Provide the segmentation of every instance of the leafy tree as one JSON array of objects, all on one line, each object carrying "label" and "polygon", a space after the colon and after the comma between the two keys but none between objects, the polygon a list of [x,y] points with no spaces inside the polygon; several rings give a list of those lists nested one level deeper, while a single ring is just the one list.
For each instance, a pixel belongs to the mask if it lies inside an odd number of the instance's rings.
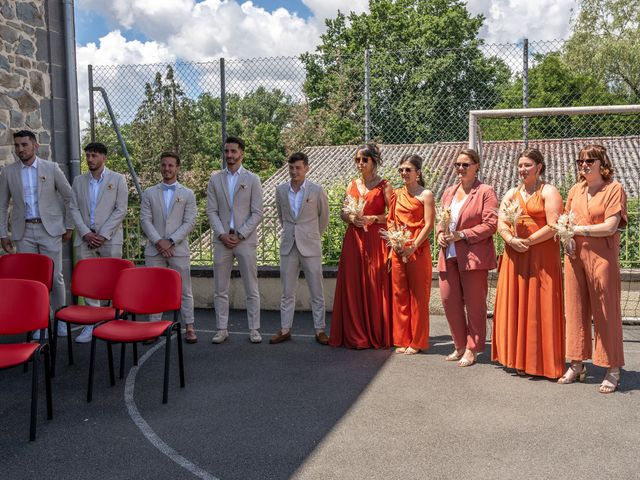
[{"label": "leafy tree", "polygon": [[[534,66],[529,69],[529,108],[550,107],[562,107],[623,104],[627,102],[625,96],[617,92],[612,92],[604,82],[584,73],[576,72],[564,59],[560,52],[554,52],[544,55],[534,55]],[[529,138],[612,136],[628,134],[630,118],[606,115],[599,116],[569,116],[537,117],[529,119]],[[500,140],[521,138],[522,134],[522,119],[504,120],[489,119],[482,121],[481,126],[484,140]],[[504,88],[500,95],[502,99],[495,107],[500,109],[522,108],[523,78],[518,76]]]},{"label": "leafy tree", "polygon": [[640,0],[581,0],[579,15],[574,26],[572,35],[566,46],[567,62],[578,70],[604,82],[615,90],[627,95],[629,103],[637,103],[640,99]]},{"label": "leafy tree", "polygon": [[459,140],[466,136],[468,110],[474,108],[492,108],[498,99],[498,89],[508,80],[509,70],[500,60],[485,58],[480,50],[481,40],[476,38],[484,17],[470,15],[463,0],[369,0],[370,13],[344,15],[340,12],[335,19],[327,21],[327,30],[315,55],[303,55],[307,76],[305,87],[312,115],[324,111],[328,117],[327,136],[332,142],[362,137],[364,50],[369,49],[373,52],[370,59],[371,91],[377,93],[371,97],[371,115],[374,137],[381,141],[402,143]]}]

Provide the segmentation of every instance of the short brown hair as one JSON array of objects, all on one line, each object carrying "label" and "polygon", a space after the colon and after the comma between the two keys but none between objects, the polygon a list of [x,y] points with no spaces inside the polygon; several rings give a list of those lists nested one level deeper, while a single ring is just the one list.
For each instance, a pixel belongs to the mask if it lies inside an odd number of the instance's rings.
[{"label": "short brown hair", "polygon": [[161,161],[165,158],[174,158],[176,161],[176,165],[180,167],[180,157],[175,153],[170,151],[166,151],[161,153],[160,157],[160,161]]},{"label": "short brown hair", "polygon": [[292,154],[291,154],[288,159],[288,163],[290,164],[294,163],[298,161],[303,161],[304,165],[307,166],[309,165],[309,161],[308,157],[305,153],[301,152],[296,152]]},{"label": "short brown hair", "polygon": [[[614,174],[614,168],[610,159],[604,146],[597,144],[590,144],[583,147],[580,151],[578,159],[582,160],[589,159],[593,159],[600,160],[600,173],[605,181],[610,180]],[[580,175],[581,180],[584,180],[584,176]]]},{"label": "short brown hair", "polygon": [[472,160],[474,164],[480,165],[480,157],[476,150],[469,148],[462,148],[458,154],[458,156],[462,155],[466,156]]}]

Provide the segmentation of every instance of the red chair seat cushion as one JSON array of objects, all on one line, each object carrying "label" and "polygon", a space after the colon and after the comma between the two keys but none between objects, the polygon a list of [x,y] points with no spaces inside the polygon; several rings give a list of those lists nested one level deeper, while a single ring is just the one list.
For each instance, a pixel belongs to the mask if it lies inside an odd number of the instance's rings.
[{"label": "red chair seat cushion", "polygon": [[97,327],[93,330],[93,336],[103,340],[115,342],[140,342],[152,339],[164,334],[165,330],[174,322],[168,321],[141,322],[126,320],[114,320],[101,325]]},{"label": "red chair seat cushion", "polygon": [[30,359],[33,354],[40,345],[37,343],[19,343],[17,344],[0,344],[0,369],[3,369],[23,364]]},{"label": "red chair seat cushion", "polygon": [[75,324],[90,325],[103,321],[116,319],[116,309],[112,307],[101,307],[82,305],[72,305],[60,309],[56,314],[57,319]]}]

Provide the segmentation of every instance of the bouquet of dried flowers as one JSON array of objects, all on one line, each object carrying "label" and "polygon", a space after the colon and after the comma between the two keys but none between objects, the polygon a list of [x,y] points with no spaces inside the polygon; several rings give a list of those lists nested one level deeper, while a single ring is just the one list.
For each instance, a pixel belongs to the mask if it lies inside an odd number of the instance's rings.
[{"label": "bouquet of dried flowers", "polygon": [[[355,217],[362,216],[366,202],[362,196],[357,198],[351,195],[347,195],[344,202],[342,210],[346,215]],[[364,231],[368,231],[366,223],[363,227]]]},{"label": "bouquet of dried flowers", "polygon": [[443,231],[448,232],[451,230],[451,222],[452,218],[451,213],[451,208],[442,206],[437,210],[437,221],[438,225]]},{"label": "bouquet of dried flowers", "polygon": [[[386,241],[387,245],[397,252],[401,251],[412,239],[412,235],[405,225],[398,225],[394,223],[394,224],[390,226],[388,230],[381,229],[380,234]],[[403,256],[402,258],[404,263],[408,262],[407,258]]]},{"label": "bouquet of dried flowers", "polygon": [[522,210],[517,199],[513,199],[508,203],[500,207],[497,212],[499,219],[509,224],[514,228],[518,219],[522,214]]},{"label": "bouquet of dried flowers", "polygon": [[576,216],[574,212],[570,211],[569,213],[565,213],[559,216],[555,225],[551,225],[556,231],[554,238],[558,238],[566,249],[567,242],[574,237],[575,233],[576,221]]}]

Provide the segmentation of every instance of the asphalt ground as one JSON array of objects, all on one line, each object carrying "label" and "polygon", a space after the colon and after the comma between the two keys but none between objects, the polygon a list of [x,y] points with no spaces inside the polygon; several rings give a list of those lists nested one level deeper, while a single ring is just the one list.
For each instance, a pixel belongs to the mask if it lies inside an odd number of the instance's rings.
[{"label": "asphalt ground", "polygon": [[415,356],[397,355],[387,350],[350,350],[321,346],[314,341],[311,314],[297,314],[292,341],[270,346],[267,339],[279,326],[278,312],[262,312],[263,344],[249,343],[244,311],[231,312],[229,340],[220,346],[210,344],[215,324],[212,310],[200,310],[195,314],[199,343],[185,346],[186,389],[179,389],[174,347],[168,405],[161,404],[164,342],[140,348],[140,366],[133,368],[128,354],[126,378],[109,387],[105,345],[99,345],[93,403],[86,403],[89,345],[75,345],[76,364],[68,367],[65,343],[60,344],[57,375],[53,383],[54,419],[46,421],[43,374],[41,380],[37,441],[28,442],[30,375],[17,368],[0,372],[0,479],[52,478],[57,479],[186,479],[190,478],[227,479],[385,479],[408,478],[588,479],[640,477],[640,326],[624,326],[626,364],[622,379],[622,391],[607,396],[596,392],[605,370],[588,364],[587,383],[561,386],[550,380],[530,377],[522,378],[490,362],[487,353],[480,356],[478,365],[461,369],[443,357],[453,349],[444,317],[431,317],[431,349]]}]

